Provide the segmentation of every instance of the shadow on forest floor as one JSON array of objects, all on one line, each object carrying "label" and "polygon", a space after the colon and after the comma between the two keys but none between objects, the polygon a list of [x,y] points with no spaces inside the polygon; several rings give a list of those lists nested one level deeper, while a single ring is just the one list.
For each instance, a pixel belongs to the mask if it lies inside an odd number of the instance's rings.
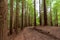
[{"label": "shadow on forest floor", "polygon": [[60,40],[60,27],[36,27],[36,29],[33,29],[29,27],[26,28],[18,35],[17,36],[14,40]]}]

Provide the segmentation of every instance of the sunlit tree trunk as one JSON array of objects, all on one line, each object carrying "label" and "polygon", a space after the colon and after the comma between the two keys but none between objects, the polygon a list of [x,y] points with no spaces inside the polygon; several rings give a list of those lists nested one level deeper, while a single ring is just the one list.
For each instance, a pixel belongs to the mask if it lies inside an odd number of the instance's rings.
[{"label": "sunlit tree trunk", "polygon": [[34,0],[34,26],[36,26],[36,0]]},{"label": "sunlit tree trunk", "polygon": [[42,24],[41,13],[40,2],[40,0],[39,1],[39,15],[40,27]]},{"label": "sunlit tree trunk", "polygon": [[7,19],[8,8],[7,4],[8,6],[7,1],[8,0],[0,0],[0,40],[8,40],[8,35],[7,37],[8,32]]},{"label": "sunlit tree trunk", "polygon": [[13,0],[10,0],[10,34],[14,33],[13,32]]},{"label": "sunlit tree trunk", "polygon": [[47,13],[46,4],[46,0],[43,1],[44,5],[44,26],[47,26]]}]

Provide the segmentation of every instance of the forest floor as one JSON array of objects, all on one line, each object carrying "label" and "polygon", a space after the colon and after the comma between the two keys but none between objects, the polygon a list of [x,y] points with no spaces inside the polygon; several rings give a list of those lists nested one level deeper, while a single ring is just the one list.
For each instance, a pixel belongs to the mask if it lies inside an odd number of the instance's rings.
[{"label": "forest floor", "polygon": [[60,27],[36,27],[36,29],[35,29],[28,27],[26,28],[22,31],[22,32],[17,35],[18,36],[13,39],[15,40],[60,40]]}]

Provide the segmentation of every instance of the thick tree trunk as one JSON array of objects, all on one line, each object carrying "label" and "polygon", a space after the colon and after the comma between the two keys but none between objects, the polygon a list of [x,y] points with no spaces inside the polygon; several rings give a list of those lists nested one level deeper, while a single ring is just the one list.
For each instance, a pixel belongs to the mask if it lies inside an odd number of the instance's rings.
[{"label": "thick tree trunk", "polygon": [[34,0],[34,26],[36,26],[36,0]]},{"label": "thick tree trunk", "polygon": [[10,0],[10,34],[14,33],[13,32],[13,0]]},{"label": "thick tree trunk", "polygon": [[0,0],[0,40],[8,40],[8,34],[7,36],[8,32],[7,20],[7,16],[8,8],[7,10],[8,5],[7,7],[8,3],[7,5],[7,0]]},{"label": "thick tree trunk", "polygon": [[47,15],[46,4],[46,0],[44,0],[43,4],[44,2],[44,26],[47,26]]}]

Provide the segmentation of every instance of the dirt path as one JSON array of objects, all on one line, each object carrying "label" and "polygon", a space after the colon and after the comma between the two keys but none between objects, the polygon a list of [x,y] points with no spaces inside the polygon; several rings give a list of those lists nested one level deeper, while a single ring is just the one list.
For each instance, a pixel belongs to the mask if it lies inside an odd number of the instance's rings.
[{"label": "dirt path", "polygon": [[[26,28],[23,30],[24,31],[19,34],[14,40],[58,40],[58,39],[51,38],[50,36],[47,36],[47,35],[38,32],[37,31],[30,28]],[[60,32],[59,32],[60,30],[56,30],[60,28],[54,28],[53,29],[51,28],[51,31],[48,30],[48,28],[46,30],[44,30],[45,28],[44,29],[42,28],[41,29],[43,29],[43,30],[48,32],[51,33],[51,34],[56,36],[57,35],[58,38],[59,38],[60,34],[59,34]],[[36,28],[39,29],[39,27]],[[50,28],[49,28],[50,29]],[[48,31],[47,30],[48,30]],[[56,35],[55,35],[56,34]]]}]

